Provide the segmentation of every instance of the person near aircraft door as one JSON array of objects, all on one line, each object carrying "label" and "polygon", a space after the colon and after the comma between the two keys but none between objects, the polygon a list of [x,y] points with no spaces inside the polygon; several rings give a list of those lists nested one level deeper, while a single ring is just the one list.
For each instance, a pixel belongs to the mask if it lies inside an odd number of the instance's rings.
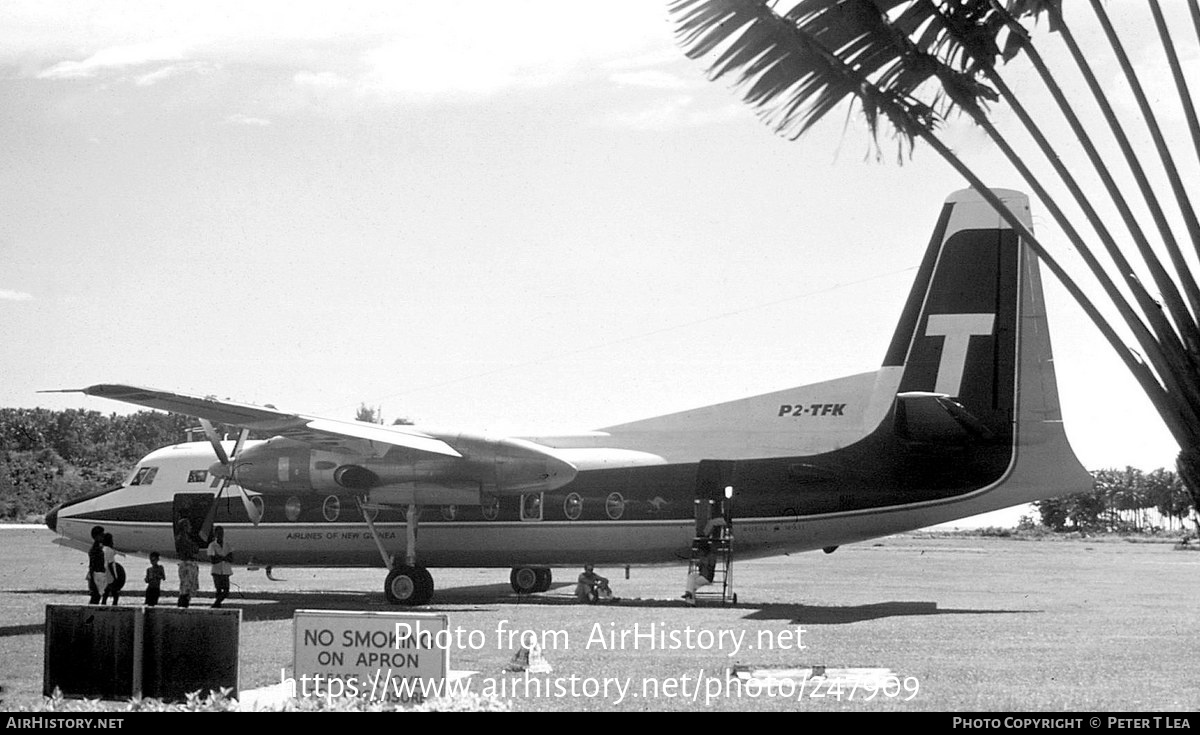
[{"label": "person near aircraft door", "polygon": [[711,540],[718,540],[724,538],[729,528],[729,523],[723,515],[715,515],[708,520],[705,526],[703,536]]},{"label": "person near aircraft door", "polygon": [[578,578],[575,593],[579,601],[589,603],[611,600],[613,596],[610,588],[608,579],[594,572],[594,566],[588,563]]},{"label": "person near aircraft door", "polygon": [[696,602],[695,593],[700,586],[711,584],[715,575],[716,565],[716,555],[711,542],[707,539],[697,540],[694,551],[696,570],[688,574],[683,598],[688,605],[694,606]]},{"label": "person near aircraft door", "polygon": [[186,518],[179,521],[176,534],[176,549],[179,556],[178,568],[179,582],[179,593],[177,607],[189,607],[191,596],[199,590],[199,568],[195,558],[199,551],[199,546],[192,537],[190,522]]},{"label": "person near aircraft door", "polygon": [[103,546],[104,527],[96,525],[92,528],[91,533],[93,543],[88,552],[88,574],[89,604],[98,604],[101,599],[101,592],[107,584]]},{"label": "person near aircraft door", "polygon": [[224,541],[224,528],[217,525],[214,529],[214,536],[208,547],[207,553],[212,566],[212,573],[216,594],[212,607],[217,609],[228,596],[230,588],[230,577],[232,573],[232,565],[233,555],[232,548]]},{"label": "person near aircraft door", "polygon": [[145,580],[147,585],[145,595],[145,605],[150,606],[156,605],[159,599],[161,591],[161,583],[165,581],[166,575],[165,570],[159,563],[160,556],[158,552],[151,552],[149,556],[150,566],[146,569]]},{"label": "person near aircraft door", "polygon": [[116,552],[112,533],[105,533],[102,538],[102,549],[104,561],[106,584],[103,590],[101,604],[107,604],[110,596],[114,605],[119,604],[120,593],[125,583],[125,575],[123,567],[116,562]]}]

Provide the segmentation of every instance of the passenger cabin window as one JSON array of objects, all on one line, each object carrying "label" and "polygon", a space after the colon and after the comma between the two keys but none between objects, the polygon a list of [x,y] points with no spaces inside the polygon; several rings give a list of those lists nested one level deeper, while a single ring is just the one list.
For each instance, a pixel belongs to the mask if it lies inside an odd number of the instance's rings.
[{"label": "passenger cabin window", "polygon": [[136,473],[130,483],[131,486],[136,485],[151,485],[158,471],[158,467],[141,467]]},{"label": "passenger cabin window", "polygon": [[202,483],[206,481],[208,473],[207,470],[191,470],[189,473],[187,483]]},{"label": "passenger cabin window", "polygon": [[521,521],[538,521],[542,520],[542,493],[536,494],[527,494],[521,496]]}]

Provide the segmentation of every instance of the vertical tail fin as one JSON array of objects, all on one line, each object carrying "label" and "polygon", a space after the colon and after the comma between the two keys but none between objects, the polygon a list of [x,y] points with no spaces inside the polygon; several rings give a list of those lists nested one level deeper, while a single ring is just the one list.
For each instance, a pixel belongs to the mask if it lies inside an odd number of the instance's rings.
[{"label": "vertical tail fin", "polygon": [[[1089,488],[1091,479],[1072,452],[1063,429],[1037,258],[993,208],[972,189],[949,196],[884,363],[900,371],[890,429],[907,450],[903,466],[916,477],[943,478],[952,458],[938,449],[961,449],[961,460],[973,462],[978,497],[962,495],[976,513]],[[1032,225],[1028,197],[1018,192],[999,190],[994,192],[1028,225]]]},{"label": "vertical tail fin", "polygon": [[[956,405],[972,417],[969,428],[1006,439],[1011,437],[1017,398],[1018,356],[1022,249],[1016,234],[984,200],[969,189],[953,194],[947,201],[884,362],[885,366],[902,366],[898,409],[932,403],[935,397],[943,397],[942,406]],[[998,191],[1010,208],[1029,221],[1029,200],[1018,192]],[[1034,300],[1041,305],[1040,287]],[[919,430],[919,423],[906,428],[911,431]]]},{"label": "vertical tail fin", "polygon": [[[969,189],[949,196],[880,370],[609,427],[610,446],[635,447],[674,463],[717,458],[739,460],[739,475],[766,486],[780,482],[805,488],[792,507],[813,514],[912,506],[920,521],[894,516],[895,528],[914,528],[966,515],[1084,489],[1091,481],[1068,446],[1059,414],[1055,377],[1036,257],[983,198]],[[1012,210],[1030,222],[1029,199],[1016,191],[996,191]],[[1005,492],[990,492],[1004,484]]]}]

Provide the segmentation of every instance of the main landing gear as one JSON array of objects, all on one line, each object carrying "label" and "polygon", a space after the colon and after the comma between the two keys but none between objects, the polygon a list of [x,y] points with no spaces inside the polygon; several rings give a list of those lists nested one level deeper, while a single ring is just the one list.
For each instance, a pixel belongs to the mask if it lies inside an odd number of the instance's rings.
[{"label": "main landing gear", "polygon": [[384,587],[385,595],[389,603],[410,606],[427,604],[431,599],[434,591],[433,578],[426,568],[420,566],[398,565],[391,570],[387,575]]},{"label": "main landing gear", "polygon": [[510,583],[513,590],[518,594],[529,594],[548,591],[552,582],[551,570],[546,567],[514,567],[510,575]]},{"label": "main landing gear", "polygon": [[432,576],[426,568],[416,564],[416,537],[419,509],[414,505],[409,505],[406,524],[406,552],[404,564],[395,564],[393,555],[388,554],[373,523],[373,515],[366,503],[359,499],[358,504],[385,565],[389,570],[384,585],[385,596],[389,603],[399,605],[414,606],[427,604],[432,598],[434,591],[434,582]]}]

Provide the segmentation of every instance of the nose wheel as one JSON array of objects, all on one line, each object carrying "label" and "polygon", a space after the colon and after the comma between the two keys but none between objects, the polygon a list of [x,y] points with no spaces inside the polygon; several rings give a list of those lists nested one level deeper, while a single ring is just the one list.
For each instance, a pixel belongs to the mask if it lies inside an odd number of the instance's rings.
[{"label": "nose wheel", "polygon": [[424,605],[431,600],[434,590],[434,584],[431,574],[423,567],[417,566],[399,565],[390,571],[386,578],[384,587],[385,595],[390,603],[409,606]]}]

